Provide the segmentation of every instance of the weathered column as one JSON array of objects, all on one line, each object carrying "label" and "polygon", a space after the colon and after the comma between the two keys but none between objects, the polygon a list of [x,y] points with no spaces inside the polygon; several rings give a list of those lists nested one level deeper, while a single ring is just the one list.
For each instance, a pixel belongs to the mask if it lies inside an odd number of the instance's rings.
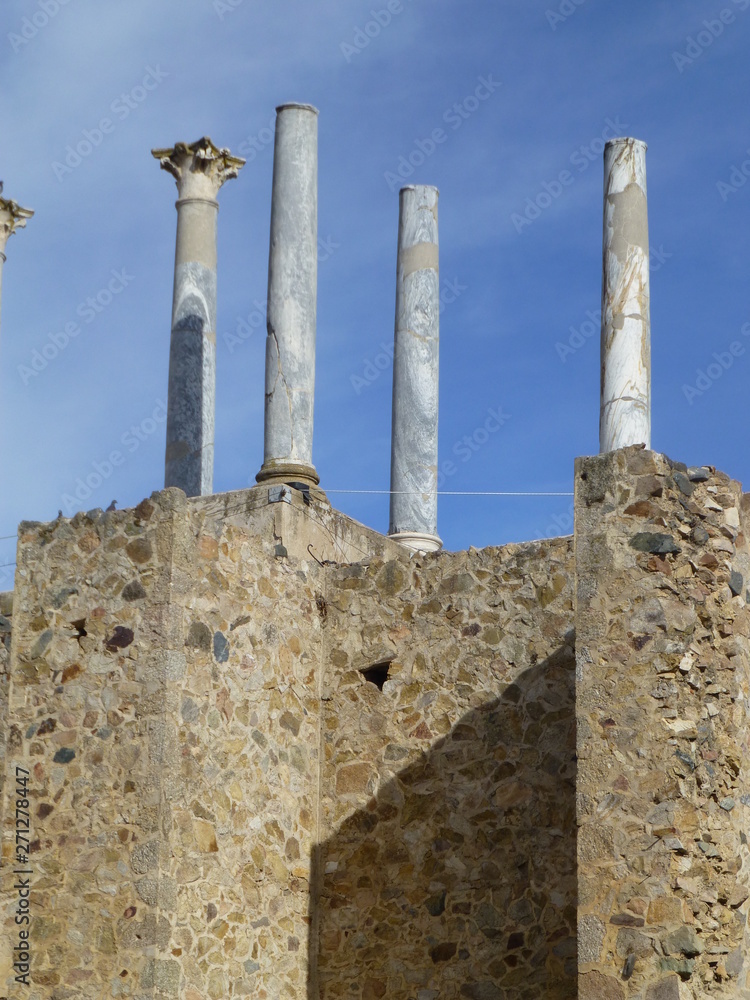
[{"label": "weathered column", "polygon": [[32,218],[34,211],[20,207],[16,202],[0,197],[0,302],[2,295],[2,271],[6,259],[5,250],[8,238],[18,229],[25,227],[27,219]]},{"label": "weathered column", "polygon": [[393,383],[390,523],[389,535],[414,551],[437,551],[443,543],[437,533],[438,396],[439,340],[439,310],[438,191],[435,187],[417,185],[404,187],[400,193],[400,203]]},{"label": "weathered column", "polygon": [[649,248],[645,157],[647,147],[644,142],[631,138],[616,138],[607,143],[604,153],[604,174],[603,283],[602,297],[600,453],[635,444],[643,444],[648,448],[651,441]]},{"label": "weathered column", "polygon": [[285,104],[277,108],[270,238],[266,357],[264,462],[256,477],[258,482],[299,482],[316,487],[320,479],[312,463],[317,287],[317,154],[318,110],[306,104]]},{"label": "weathered column", "polygon": [[212,493],[214,449],[217,230],[218,192],[224,182],[236,176],[246,161],[214,146],[209,138],[205,137],[192,144],[178,143],[172,148],[151,150],[162,167],[175,177],[179,195],[176,205],[178,213],[170,351],[165,486],[179,486],[189,497]]}]

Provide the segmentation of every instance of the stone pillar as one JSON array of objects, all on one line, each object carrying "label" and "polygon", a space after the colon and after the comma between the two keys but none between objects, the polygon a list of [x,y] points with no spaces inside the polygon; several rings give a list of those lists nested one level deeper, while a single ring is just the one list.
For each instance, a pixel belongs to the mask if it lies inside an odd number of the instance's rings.
[{"label": "stone pillar", "polygon": [[631,447],[576,462],[575,549],[577,594],[575,599],[579,1000],[694,1000],[700,996],[726,1000],[749,996],[747,924],[750,862],[746,836],[750,814],[747,771],[750,613],[746,599],[750,566],[746,504],[740,484],[712,468],[691,469],[641,448]]},{"label": "stone pillar", "polygon": [[218,190],[227,179],[235,178],[246,161],[230,155],[229,150],[216,148],[209,138],[205,137],[192,144],[178,143],[173,148],[151,150],[162,167],[175,177],[179,195],[176,205],[178,213],[170,351],[165,486],[179,487],[189,496],[211,494],[213,480],[216,341],[216,283]]},{"label": "stone pillar", "polygon": [[416,185],[404,187],[400,193],[396,312],[393,381],[390,523],[389,535],[414,551],[437,551],[443,545],[437,531],[438,398],[439,340],[439,310],[438,191],[435,187]]},{"label": "stone pillar", "polygon": [[266,357],[264,462],[256,477],[258,482],[298,482],[316,487],[320,479],[312,463],[317,285],[317,154],[318,110],[306,104],[285,104],[277,108],[270,238]]},{"label": "stone pillar", "polygon": [[600,447],[601,454],[637,443],[650,447],[651,435],[650,377],[651,372],[650,340],[649,249],[645,158],[647,146],[644,142],[631,138],[618,138],[607,142],[604,153],[603,289],[602,294]]},{"label": "stone pillar", "polygon": [[5,250],[8,238],[18,229],[25,227],[27,219],[32,218],[34,211],[20,207],[16,202],[0,197],[0,301],[2,296],[2,271],[6,259]]}]

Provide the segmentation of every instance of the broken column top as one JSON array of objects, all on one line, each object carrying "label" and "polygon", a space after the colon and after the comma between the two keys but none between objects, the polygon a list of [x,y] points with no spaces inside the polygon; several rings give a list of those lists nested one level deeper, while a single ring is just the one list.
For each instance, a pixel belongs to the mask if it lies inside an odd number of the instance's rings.
[{"label": "broken column top", "polygon": [[4,251],[7,240],[16,230],[26,226],[26,221],[34,215],[34,211],[20,206],[14,201],[0,197],[0,254]]},{"label": "broken column top", "polygon": [[242,158],[233,156],[228,149],[215,146],[209,137],[203,137],[192,144],[176,143],[172,148],[152,149],[152,155],[160,161],[161,167],[169,172],[176,180],[180,199],[194,198],[215,201],[218,191],[226,180],[236,177],[246,161]]},{"label": "broken column top", "polygon": [[606,141],[605,146],[613,145],[623,143],[632,143],[643,147],[647,149],[647,144],[645,141],[629,136],[622,136],[618,137],[614,137]]},{"label": "broken column top", "polygon": [[316,115],[319,115],[319,110],[314,106],[308,103],[290,102],[286,102],[276,107],[277,113],[283,110],[292,109],[308,110]]},{"label": "broken column top", "polygon": [[[646,191],[645,154],[648,148],[647,142],[631,137],[617,137],[605,142],[605,163],[614,159],[613,166],[626,169],[614,169],[607,193],[611,195],[621,193],[629,183],[635,183]],[[640,155],[632,155],[624,154],[622,161],[618,163],[619,151],[615,148],[619,146],[629,147],[633,154],[637,152]]]}]

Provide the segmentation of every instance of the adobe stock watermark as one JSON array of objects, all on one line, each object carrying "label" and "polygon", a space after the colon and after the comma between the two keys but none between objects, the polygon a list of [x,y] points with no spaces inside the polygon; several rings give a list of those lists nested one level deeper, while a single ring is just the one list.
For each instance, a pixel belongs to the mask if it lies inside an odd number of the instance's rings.
[{"label": "adobe stock watermark", "polygon": [[226,15],[232,13],[245,2],[243,0],[212,0],[212,8],[217,15],[220,21],[223,21]]},{"label": "adobe stock watermark", "polygon": [[243,140],[238,146],[238,154],[246,159],[247,164],[256,159],[257,155],[274,142],[276,121],[276,114],[274,113],[267,125],[261,128],[258,133]]},{"label": "adobe stock watermark", "polygon": [[571,503],[568,509],[561,514],[557,514],[553,515],[551,521],[541,530],[535,530],[534,537],[538,539],[554,538],[568,535],[574,533],[574,503]]},{"label": "adobe stock watermark", "polygon": [[155,68],[148,66],[141,82],[115,99],[111,104],[109,110],[117,118],[117,122],[108,117],[102,117],[93,128],[81,130],[81,138],[66,146],[64,159],[52,161],[51,168],[58,182],[62,182],[66,176],[70,174],[103,143],[106,136],[114,132],[118,123],[126,120],[169,75],[158,64]]},{"label": "adobe stock watermark", "polygon": [[[384,178],[392,192],[401,187],[405,181],[435,153],[439,146],[448,140],[450,133],[440,126],[432,129],[426,138],[415,140],[413,148],[407,155],[400,155],[395,171],[385,171]],[[478,78],[478,84],[474,91],[461,101],[456,102],[443,113],[442,120],[455,133],[496,91],[503,84],[490,74]]]},{"label": "adobe stock watermark", "polygon": [[14,981],[30,987],[32,950],[31,937],[31,906],[32,878],[35,874],[30,856],[33,849],[34,841],[31,812],[32,808],[30,789],[31,772],[26,768],[16,764],[14,782],[15,786],[10,802],[11,809],[15,805],[15,837],[14,852],[11,857],[12,873],[15,878],[13,888],[17,896],[17,906],[14,918],[18,943],[13,946],[13,961]]},{"label": "adobe stock watermark", "polygon": [[71,0],[37,0],[37,10],[28,16],[24,16],[18,32],[9,32],[7,36],[13,51],[17,53],[31,42],[50,22],[59,12],[61,8],[67,5]]},{"label": "adobe stock watermark", "polygon": [[253,309],[244,317],[237,317],[234,332],[224,333],[221,337],[231,353],[249,339],[257,329],[266,327],[267,304],[256,299],[252,301]]},{"label": "adobe stock watermark", "polygon": [[[573,185],[577,175],[567,169],[560,171],[556,178],[542,184],[541,189],[534,197],[528,197],[522,212],[511,213],[510,220],[519,234],[540,217],[545,210],[561,197],[565,189]],[[569,159],[571,166],[576,167],[579,174],[587,170],[591,163],[600,161],[607,141],[625,135],[628,125],[616,119],[605,118],[605,126],[600,136],[595,137],[591,142],[574,150]]]},{"label": "adobe stock watermark", "polygon": [[718,181],[716,186],[719,194],[725,204],[731,195],[738,192],[747,182],[750,177],[750,147],[746,151],[748,158],[739,165],[733,165],[730,170],[729,178],[728,182]]},{"label": "adobe stock watermark", "polygon": [[42,372],[81,334],[83,327],[93,322],[135,278],[123,268],[109,272],[112,276],[105,286],[78,304],[75,311],[81,322],[69,321],[60,330],[49,333],[46,342],[40,347],[32,350],[28,365],[17,365],[17,371],[25,387]]},{"label": "adobe stock watermark", "polygon": [[744,13],[750,5],[750,0],[732,0],[735,10],[730,6],[722,9],[715,18],[703,21],[701,29],[694,35],[686,38],[684,51],[674,51],[672,55],[675,65],[681,74],[705,53],[724,32],[726,28],[737,20],[737,10]]},{"label": "adobe stock watermark", "polygon": [[[488,441],[512,419],[511,415],[503,412],[502,406],[488,408],[484,422],[476,427],[470,435],[465,435],[452,446],[450,453],[463,464],[468,463],[477,452],[481,450]],[[437,487],[439,491],[447,480],[459,471],[460,465],[452,459],[446,459],[438,465]]]},{"label": "adobe stock watermark", "polygon": [[128,457],[137,451],[167,420],[167,404],[158,399],[152,413],[135,425],[131,425],[120,437],[119,442],[120,448],[113,449],[102,460],[91,462],[90,471],[78,477],[70,492],[64,493],[61,498],[62,510],[66,517],[70,517],[82,507],[112,476],[117,468],[124,465]]},{"label": "adobe stock watermark", "polygon": [[552,30],[556,31],[558,26],[568,20],[587,0],[562,0],[556,11],[549,9],[546,12],[546,17]]},{"label": "adobe stock watermark", "polygon": [[[387,343],[381,342],[380,346],[381,350],[371,358],[366,358],[360,374],[350,374],[350,382],[357,395],[361,394],[363,390],[371,385],[386,371],[392,366],[394,352],[394,342]],[[440,292],[440,302],[439,313],[442,314],[446,306],[452,304],[466,291],[468,286],[462,285],[455,279],[445,283]]]},{"label": "adobe stock watermark", "polygon": [[374,39],[378,38],[384,29],[390,25],[394,17],[402,13],[406,9],[403,0],[388,0],[385,8],[378,10],[373,9],[370,11],[371,17],[363,26],[354,28],[351,43],[342,41],[339,46],[341,52],[348,63],[368,47]]},{"label": "adobe stock watermark", "polygon": [[[256,298],[253,302],[253,309],[244,317],[237,317],[234,332],[224,333],[221,337],[231,353],[249,339],[257,329],[265,327],[267,314],[267,305]],[[325,263],[341,246],[329,236],[325,239],[319,238],[317,252],[318,263]]]},{"label": "adobe stock watermark", "polygon": [[[720,352],[712,352],[713,361],[703,369],[696,369],[695,384],[684,384],[681,389],[688,403],[692,405],[695,399],[704,395],[734,364],[736,359],[746,354],[746,345],[737,339],[729,344],[727,350]],[[750,322],[745,322],[740,329],[741,335],[746,338],[750,338]]]},{"label": "adobe stock watermark", "polygon": [[[591,339],[599,335],[601,328],[601,308],[597,310],[587,310],[584,322],[578,327],[570,325],[569,330],[570,335],[566,341],[557,341],[554,346],[556,352],[562,363],[566,363],[569,357],[575,354]],[[657,248],[650,246],[649,259],[650,272],[654,273],[661,269],[665,261],[674,255],[664,250],[662,244]]]}]

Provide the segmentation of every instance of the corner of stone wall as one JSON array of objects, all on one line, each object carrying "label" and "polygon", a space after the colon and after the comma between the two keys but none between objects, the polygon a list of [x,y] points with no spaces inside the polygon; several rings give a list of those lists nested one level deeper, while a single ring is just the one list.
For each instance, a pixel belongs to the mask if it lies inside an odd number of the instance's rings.
[{"label": "corner of stone wall", "polygon": [[746,925],[748,898],[748,710],[750,670],[748,596],[750,565],[745,530],[749,503],[738,484],[713,468],[690,469],[655,453],[636,447],[576,461],[576,709],[578,766],[577,791],[579,923],[578,955],[580,1000],[668,1000],[749,996]]},{"label": "corner of stone wall", "polygon": [[13,592],[0,592],[0,831],[5,827],[5,810],[4,799],[6,768],[6,749],[8,718],[8,693],[10,666],[10,653],[12,633],[12,622]]},{"label": "corner of stone wall", "polygon": [[[164,877],[165,786],[175,766],[166,732],[168,651],[173,645],[168,614],[173,538],[185,497],[178,490],[154,494],[133,510],[82,514],[44,524],[26,521],[20,525],[8,701],[12,726],[7,768],[13,763],[28,772],[29,826],[21,845],[7,822],[3,834],[4,857],[26,861],[31,872],[29,903],[33,978],[39,996],[92,996],[124,982],[136,993],[162,996],[169,977],[169,962],[162,961],[162,950],[169,937],[172,903]],[[0,936],[0,985],[12,984],[11,949],[20,939],[14,917],[20,904],[12,881],[2,880],[3,932]]]}]

